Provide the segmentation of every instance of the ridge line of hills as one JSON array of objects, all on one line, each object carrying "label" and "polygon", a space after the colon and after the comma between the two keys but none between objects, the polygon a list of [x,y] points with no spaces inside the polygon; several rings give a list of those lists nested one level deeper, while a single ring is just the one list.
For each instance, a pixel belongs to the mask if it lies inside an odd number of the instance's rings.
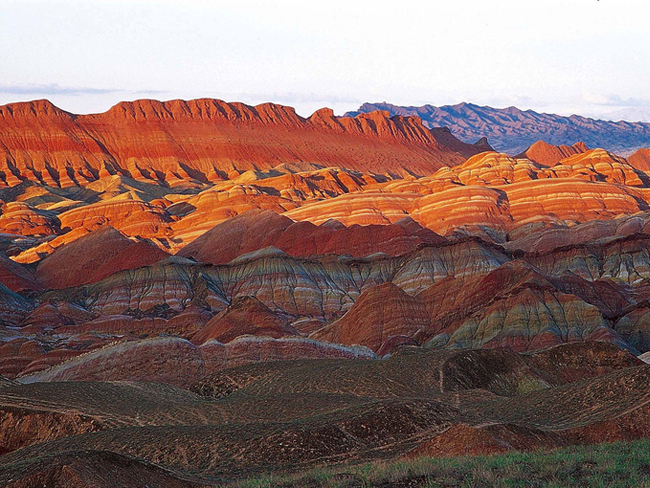
[{"label": "ridge line of hills", "polygon": [[267,103],[253,107],[242,103],[228,103],[214,99],[168,101],[140,100],[119,103],[104,113],[88,115],[74,115],[60,109],[45,99],[0,106],[0,185],[13,186],[21,181],[29,180],[60,187],[89,183],[101,177],[115,174],[151,181],[165,181],[169,179],[186,179],[205,183],[227,179],[249,170],[267,170],[278,165],[304,162],[398,175],[426,175],[443,166],[459,164],[468,157],[489,148],[484,142],[476,146],[459,141],[446,129],[425,127],[418,117],[391,116],[386,110],[352,117],[335,117],[331,108],[320,109],[308,118],[299,117],[293,108]]},{"label": "ridge line of hills", "polygon": [[590,147],[599,147],[626,156],[641,148],[650,146],[650,123],[600,120],[577,115],[563,116],[520,109],[513,106],[501,109],[464,102],[453,105],[436,106],[427,104],[422,106],[401,106],[383,102],[362,104],[358,110],[348,112],[344,115],[351,116],[381,110],[387,111],[392,115],[419,116],[427,127],[448,127],[454,136],[463,141],[475,141],[485,136],[496,150],[513,155],[518,154],[537,141],[541,140],[554,145],[569,145],[581,140]]}]

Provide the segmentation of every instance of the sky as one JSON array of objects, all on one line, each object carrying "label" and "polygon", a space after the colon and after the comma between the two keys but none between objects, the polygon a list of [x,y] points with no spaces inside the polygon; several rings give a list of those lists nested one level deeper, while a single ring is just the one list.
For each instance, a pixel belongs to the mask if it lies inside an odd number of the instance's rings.
[{"label": "sky", "polygon": [[650,3],[642,0],[497,0],[393,1],[337,0],[321,1],[81,0],[0,0],[0,104],[44,98],[73,113],[100,113],[121,100],[152,98],[162,100],[210,97],[253,104],[272,102],[293,106],[303,117],[326,105],[339,114],[356,109],[362,102],[388,102],[401,105],[447,105],[464,101],[497,107],[515,106],[543,112],[650,121]]}]

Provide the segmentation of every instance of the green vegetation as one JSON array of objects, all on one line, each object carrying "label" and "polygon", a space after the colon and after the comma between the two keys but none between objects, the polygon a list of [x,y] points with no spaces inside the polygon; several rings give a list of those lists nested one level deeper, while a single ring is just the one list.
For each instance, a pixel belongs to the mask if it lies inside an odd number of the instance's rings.
[{"label": "green vegetation", "polygon": [[603,444],[588,446],[571,447],[545,452],[513,453],[501,455],[448,458],[422,458],[381,463],[373,463],[344,468],[322,468],[291,476],[281,476],[269,475],[240,482],[235,485],[239,488],[290,487],[337,488],[368,487],[462,487],[470,488],[487,487],[599,487],[608,488],[627,487],[650,488],[650,438],[639,441]]}]

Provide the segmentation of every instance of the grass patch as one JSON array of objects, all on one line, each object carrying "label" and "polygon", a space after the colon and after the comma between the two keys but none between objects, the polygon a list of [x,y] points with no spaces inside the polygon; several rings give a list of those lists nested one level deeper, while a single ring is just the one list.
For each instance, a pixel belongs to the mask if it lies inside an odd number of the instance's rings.
[{"label": "grass patch", "polygon": [[233,486],[240,488],[290,487],[294,488],[411,487],[449,487],[470,488],[493,487],[584,487],[625,488],[629,487],[650,488],[650,438],[638,441],[610,443],[587,446],[576,446],[545,452],[520,452],[501,455],[446,458],[421,458],[388,462],[377,462],[354,466],[330,468],[320,468],[293,475],[266,475],[237,482]]}]

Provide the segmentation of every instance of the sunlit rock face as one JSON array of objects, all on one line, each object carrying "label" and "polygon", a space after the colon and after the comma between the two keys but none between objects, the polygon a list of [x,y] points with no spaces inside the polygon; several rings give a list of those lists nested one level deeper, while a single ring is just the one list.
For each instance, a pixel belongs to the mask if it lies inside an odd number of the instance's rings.
[{"label": "sunlit rock face", "polygon": [[503,348],[524,352],[568,342],[600,340],[639,354],[648,350],[645,303],[650,294],[650,256],[648,252],[650,182],[641,151],[627,159],[581,143],[560,147],[538,141],[516,157],[494,151],[484,139],[472,145],[460,142],[446,129],[426,128],[417,117],[390,116],[384,111],[339,118],[326,108],[305,119],[289,108],[271,104],[254,107],[211,100],[157,102],[144,100],[119,104],[104,114],[80,116],[63,112],[44,100],[0,107],[0,282],[4,285],[0,307],[1,374],[10,377],[35,375],[102,350],[102,358],[122,350],[107,347],[170,336],[187,365],[179,365],[180,376],[200,377],[203,359],[191,359],[201,347],[237,347],[241,357],[255,358],[253,338],[300,344],[361,345],[382,358],[409,346],[448,350],[460,348]]},{"label": "sunlit rock face", "polygon": [[422,175],[444,164],[455,164],[478,150],[471,145],[462,143],[449,134],[424,127],[416,117],[392,117],[381,111],[352,118],[335,117],[330,109],[320,110],[307,120],[298,116],[292,108],[273,104],[263,104],[255,107],[209,99],[160,102],[153,100],[120,103],[104,113],[93,115],[74,115],[59,109],[46,100],[11,104],[0,108],[1,159],[4,184],[12,186],[24,180],[36,181],[48,186],[66,187],[87,184],[103,177],[119,174],[143,181],[163,181],[172,186],[186,180],[206,181],[222,179],[232,173],[269,168],[283,163],[308,162],[384,173],[414,171]]}]

